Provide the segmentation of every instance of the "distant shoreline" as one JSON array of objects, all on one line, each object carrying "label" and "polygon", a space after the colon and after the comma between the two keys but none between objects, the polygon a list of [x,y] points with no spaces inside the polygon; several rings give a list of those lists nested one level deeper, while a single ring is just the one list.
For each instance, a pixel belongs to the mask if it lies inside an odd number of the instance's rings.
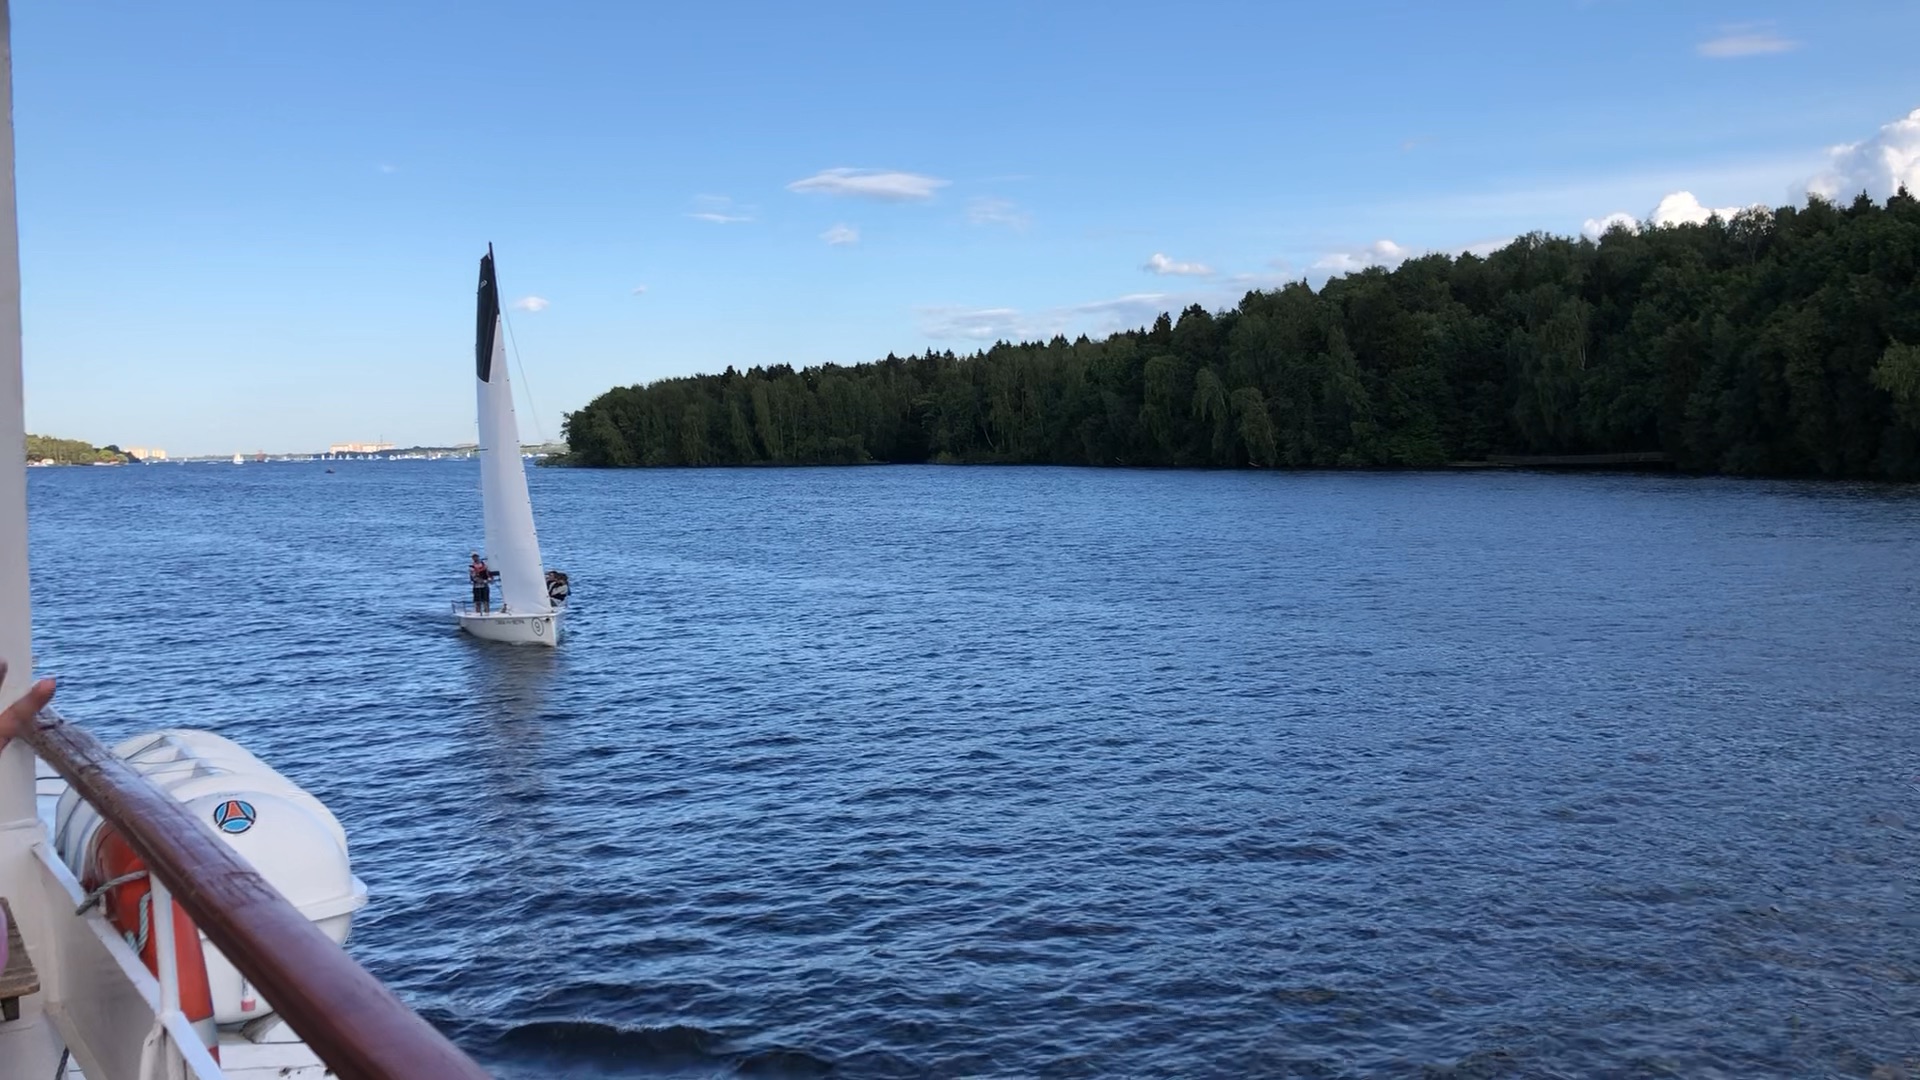
[{"label": "distant shoreline", "polygon": [[[1447,470],[1512,469],[1657,472],[1680,471],[1669,455],[1658,451],[1567,455],[1494,455],[1484,460],[1458,460],[1425,465],[1277,466],[1252,471],[1294,472],[1443,471]],[[1104,469],[1137,469],[1208,472],[1249,470],[1235,467],[1183,464],[1092,464],[1081,462],[1016,462],[989,460],[863,461],[855,462],[756,462],[703,465],[670,464],[617,466],[582,463],[557,455],[550,462],[554,467],[615,471],[633,469],[686,468],[696,469],[825,468],[854,468],[884,466],[995,467],[1054,467]]]},{"label": "distant shoreline", "polygon": [[[912,462],[871,461],[850,463],[800,462],[693,465],[679,464],[607,466],[564,461],[562,454],[534,458],[534,463],[542,467],[587,472],[658,471],[742,472],[823,469],[923,468],[982,469],[1051,469],[1117,472],[1218,473],[1285,475],[1379,475],[1383,474],[1514,473],[1659,476],[1750,481],[1788,481],[1833,484],[1915,487],[1920,480],[1871,477],[1847,477],[1783,473],[1771,474],[1727,472],[1684,468],[1667,461],[1647,462],[1618,459],[1630,455],[1597,455],[1453,461],[1428,465],[1298,465],[1255,469],[1202,465],[1124,464],[1097,465],[1084,463],[928,460]],[[232,467],[228,458],[169,459],[145,464],[222,466]],[[290,458],[271,458],[259,464],[280,465],[334,464],[346,459]],[[382,460],[466,461],[474,455],[436,458],[398,458]],[[141,462],[102,463],[113,467]],[[1588,457],[1599,460],[1570,460],[1577,457]]]},{"label": "distant shoreline", "polygon": [[1496,460],[1464,460],[1422,465],[1286,465],[1255,469],[1245,467],[1140,463],[1090,464],[1079,462],[1034,462],[929,460],[909,462],[872,461],[849,463],[821,462],[763,462],[698,465],[675,464],[606,466],[550,459],[542,463],[548,467],[584,471],[768,471],[814,469],[918,468],[1053,469],[1117,472],[1220,473],[1293,475],[1314,474],[1428,474],[1494,472],[1664,476],[1769,481],[1810,481],[1822,483],[1916,485],[1920,480],[1825,476],[1818,474],[1774,474],[1742,473],[1684,468],[1668,460],[1635,460],[1642,455],[1598,454],[1594,455],[1502,456]]},{"label": "distant shoreline", "polygon": [[[258,452],[238,454],[241,464],[267,464],[348,461],[355,460],[434,460],[471,458],[478,453],[475,445],[449,447],[411,447],[363,453],[300,452],[275,454]],[[60,440],[86,449],[96,457],[84,460],[71,459],[78,451],[69,452],[70,460],[37,457],[30,451],[27,456],[28,467],[214,464],[233,464],[236,454],[216,455],[165,456],[143,459],[113,446],[94,448],[73,440]],[[522,444],[522,455],[544,459],[564,452],[564,446],[557,444]]]}]

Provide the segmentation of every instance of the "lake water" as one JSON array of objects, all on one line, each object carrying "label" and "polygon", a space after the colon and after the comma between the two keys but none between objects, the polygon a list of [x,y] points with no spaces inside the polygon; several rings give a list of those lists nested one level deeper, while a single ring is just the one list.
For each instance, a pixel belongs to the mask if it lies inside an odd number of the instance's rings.
[{"label": "lake water", "polygon": [[483,644],[455,633],[449,612],[478,539],[477,468],[469,461],[34,470],[30,486],[36,648],[68,714],[111,740],[158,726],[203,726],[236,738],[338,812],[372,895],[350,947],[377,974],[502,1077],[702,1075],[993,1076],[1863,1076],[1920,1062],[1920,489],[1633,476],[1192,473],[937,467],[770,471],[531,472],[546,561],[571,574],[574,604],[558,651]]}]

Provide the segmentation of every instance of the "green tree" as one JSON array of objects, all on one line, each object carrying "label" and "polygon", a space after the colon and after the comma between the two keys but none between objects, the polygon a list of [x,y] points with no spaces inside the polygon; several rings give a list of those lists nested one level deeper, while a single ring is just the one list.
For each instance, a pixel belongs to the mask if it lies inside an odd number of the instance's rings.
[{"label": "green tree", "polygon": [[[1861,198],[1842,208],[1821,200],[1694,225],[1611,229],[1596,241],[1529,234],[1486,256],[1428,256],[1329,280],[1318,291],[1303,282],[1245,294],[1231,310],[1191,307],[1101,340],[999,342],[967,357],[941,352],[798,370],[781,363],[612,389],[566,417],[567,463],[589,466],[930,461],[1253,467],[1429,466],[1501,453],[1664,451],[1684,468],[1778,475],[1920,477],[1920,424],[1914,342],[1920,342],[1920,203],[1902,191],[1881,205]],[[100,453],[81,444],[63,455]]]}]

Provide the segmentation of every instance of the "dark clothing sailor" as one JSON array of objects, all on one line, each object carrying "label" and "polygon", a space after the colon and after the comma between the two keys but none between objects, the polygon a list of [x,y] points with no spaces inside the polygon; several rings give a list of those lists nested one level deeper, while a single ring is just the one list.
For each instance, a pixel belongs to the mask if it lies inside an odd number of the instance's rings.
[{"label": "dark clothing sailor", "polygon": [[490,612],[490,571],[486,564],[477,553],[473,553],[469,569],[470,582],[472,586],[474,608],[480,613]]}]

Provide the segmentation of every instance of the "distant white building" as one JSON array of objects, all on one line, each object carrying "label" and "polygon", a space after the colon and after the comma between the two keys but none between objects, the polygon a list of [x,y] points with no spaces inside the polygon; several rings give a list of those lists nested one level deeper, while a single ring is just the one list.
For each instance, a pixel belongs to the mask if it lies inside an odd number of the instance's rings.
[{"label": "distant white building", "polygon": [[352,442],[341,444],[331,444],[328,451],[331,454],[364,454],[390,451],[395,448],[393,443],[387,442],[377,442],[367,443]]},{"label": "distant white building", "polygon": [[136,460],[144,462],[151,461],[164,461],[168,459],[167,453],[164,449],[154,448],[133,447],[125,451]]}]

